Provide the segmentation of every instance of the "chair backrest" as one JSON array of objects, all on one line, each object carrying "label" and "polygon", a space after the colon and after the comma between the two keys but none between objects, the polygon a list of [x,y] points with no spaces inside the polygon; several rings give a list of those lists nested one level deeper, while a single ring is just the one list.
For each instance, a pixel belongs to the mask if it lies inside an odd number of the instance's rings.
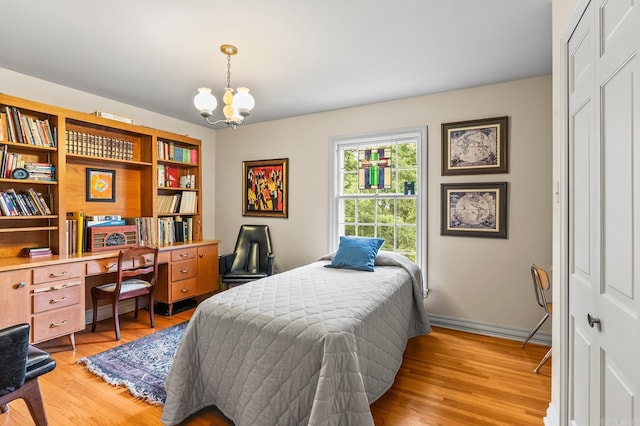
[{"label": "chair backrest", "polygon": [[546,299],[545,291],[550,289],[551,285],[548,274],[545,270],[534,264],[531,267],[531,272],[536,298],[537,303],[542,307],[549,313],[549,306]]},{"label": "chair backrest", "polygon": [[268,225],[241,225],[234,250],[235,256],[233,263],[230,270],[233,271],[247,270],[252,271],[259,270],[263,271],[267,270],[268,260],[268,255],[273,253],[269,229]]},{"label": "chair backrest", "polygon": [[152,284],[152,291],[156,284],[158,275],[158,248],[142,246],[138,246],[120,250],[118,258],[118,267],[115,294],[119,294],[122,284],[126,279],[143,275],[152,274],[146,280]]},{"label": "chair backrest", "polygon": [[30,327],[29,324],[19,324],[0,330],[0,397],[9,393],[23,386],[25,379]]}]

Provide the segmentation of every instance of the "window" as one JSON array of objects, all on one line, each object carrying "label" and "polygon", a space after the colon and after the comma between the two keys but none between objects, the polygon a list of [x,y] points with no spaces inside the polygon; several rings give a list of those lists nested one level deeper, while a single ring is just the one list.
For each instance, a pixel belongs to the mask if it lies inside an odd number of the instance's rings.
[{"label": "window", "polygon": [[422,269],[426,291],[426,127],[383,133],[334,138],[331,144],[332,168],[330,172],[331,186],[330,203],[330,250],[336,249],[341,235],[385,238],[385,243],[381,249],[400,253],[415,261]]}]

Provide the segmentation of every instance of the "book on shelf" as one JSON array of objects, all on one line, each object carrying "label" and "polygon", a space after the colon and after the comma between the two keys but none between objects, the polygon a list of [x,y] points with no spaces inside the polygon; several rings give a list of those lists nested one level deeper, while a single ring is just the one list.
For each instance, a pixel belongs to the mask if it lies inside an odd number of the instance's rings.
[{"label": "book on shelf", "polygon": [[173,166],[166,166],[165,169],[165,174],[166,182],[165,186],[168,187],[177,188],[179,184],[178,170],[177,167]]},{"label": "book on shelf", "polygon": [[76,249],[75,253],[81,254],[84,250],[84,243],[85,239],[84,232],[85,234],[84,216],[84,212],[80,211],[76,212],[72,212],[68,214],[76,223],[75,225],[77,230],[75,237],[75,245]]},{"label": "book on shelf", "polygon": [[50,247],[26,247],[21,249],[20,256],[33,258],[36,257],[40,257],[51,256],[53,253]]},{"label": "book on shelf", "polygon": [[192,191],[184,191],[182,194],[180,205],[178,213],[196,213],[197,199],[197,194]]},{"label": "book on shelf", "polygon": [[95,221],[91,221],[87,220],[85,221],[86,225],[86,227],[91,227],[112,226],[119,226],[124,225],[126,224],[125,220],[121,219],[117,220]]},{"label": "book on shelf", "polygon": [[121,215],[85,215],[85,220],[92,221],[102,221],[115,220],[119,220],[123,219]]},{"label": "book on shelf", "polygon": [[0,114],[0,118],[3,123],[2,127],[7,130],[3,131],[3,136],[0,140],[39,146],[56,147],[55,129],[52,129],[47,118],[43,120],[29,115],[23,114],[17,107],[4,106]]}]

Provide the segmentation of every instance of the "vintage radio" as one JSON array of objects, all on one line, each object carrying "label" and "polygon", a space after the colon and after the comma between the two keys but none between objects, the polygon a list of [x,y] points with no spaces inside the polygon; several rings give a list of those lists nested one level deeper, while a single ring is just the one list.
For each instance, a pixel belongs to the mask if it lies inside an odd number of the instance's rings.
[{"label": "vintage radio", "polygon": [[121,225],[117,226],[97,226],[88,228],[89,251],[93,252],[111,250],[119,250],[124,248],[138,245],[138,240],[137,227],[134,225]]}]

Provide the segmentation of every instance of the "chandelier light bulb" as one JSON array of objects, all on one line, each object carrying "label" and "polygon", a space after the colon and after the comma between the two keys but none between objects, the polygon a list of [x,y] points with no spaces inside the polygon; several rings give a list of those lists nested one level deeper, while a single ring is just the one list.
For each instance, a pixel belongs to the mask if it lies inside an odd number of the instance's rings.
[{"label": "chandelier light bulb", "polygon": [[211,89],[202,87],[198,89],[198,94],[194,98],[194,103],[195,107],[199,110],[202,116],[207,117],[212,115],[217,106],[217,101],[215,97],[211,94]]},{"label": "chandelier light bulb", "polygon": [[245,87],[240,87],[236,89],[236,94],[234,95],[232,104],[234,108],[240,116],[244,117],[248,116],[251,111],[255,105],[255,101],[253,97],[249,92],[249,89]]}]

